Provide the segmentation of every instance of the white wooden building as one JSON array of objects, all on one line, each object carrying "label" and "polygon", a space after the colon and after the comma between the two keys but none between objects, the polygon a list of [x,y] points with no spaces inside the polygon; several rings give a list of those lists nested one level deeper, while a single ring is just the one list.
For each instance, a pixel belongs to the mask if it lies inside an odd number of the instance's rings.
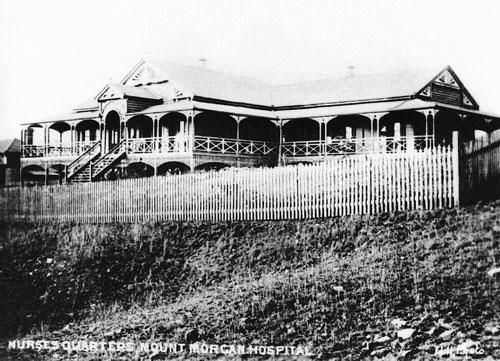
[{"label": "white wooden building", "polygon": [[200,67],[173,64],[146,58],[140,61],[119,83],[106,85],[95,97],[65,114],[40,122],[23,124],[22,135],[21,175],[24,183],[77,182],[189,172],[194,170],[241,166],[249,167],[299,163],[315,163],[335,156],[348,154],[406,152],[450,143],[452,131],[459,131],[460,141],[466,141],[500,128],[500,117],[480,112],[478,104],[451,67],[391,73],[346,76],[341,78],[277,86],[271,86],[250,78],[213,71]]}]

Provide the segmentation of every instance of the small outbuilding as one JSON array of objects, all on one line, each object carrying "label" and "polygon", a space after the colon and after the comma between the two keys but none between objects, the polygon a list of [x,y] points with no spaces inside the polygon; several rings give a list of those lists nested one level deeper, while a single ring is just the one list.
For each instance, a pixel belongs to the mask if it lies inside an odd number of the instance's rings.
[{"label": "small outbuilding", "polygon": [[19,177],[20,161],[21,143],[19,139],[15,138],[0,140],[0,187],[9,186],[18,186],[20,178]]}]

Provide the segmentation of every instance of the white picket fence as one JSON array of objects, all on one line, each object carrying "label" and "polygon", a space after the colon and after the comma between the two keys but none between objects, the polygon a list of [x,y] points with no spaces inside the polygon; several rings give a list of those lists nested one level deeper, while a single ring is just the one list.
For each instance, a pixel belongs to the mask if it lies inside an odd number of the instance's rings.
[{"label": "white picket fence", "polygon": [[449,146],[397,154],[371,154],[331,158],[318,164],[255,169],[231,168],[223,171],[90,183],[17,188],[0,190],[0,220],[80,222],[86,223],[105,222],[137,222],[175,220],[240,220],[295,219],[400,211],[415,209],[427,209],[457,206],[459,201],[458,184],[458,151]]}]

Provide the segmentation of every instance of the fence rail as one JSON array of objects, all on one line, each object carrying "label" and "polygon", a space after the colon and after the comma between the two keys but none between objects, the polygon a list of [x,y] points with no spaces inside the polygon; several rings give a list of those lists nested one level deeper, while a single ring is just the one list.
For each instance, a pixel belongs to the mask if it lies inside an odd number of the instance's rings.
[{"label": "fence rail", "polygon": [[479,195],[475,196],[475,192],[481,192],[487,189],[494,191],[500,191],[500,129],[499,129],[482,138],[476,139],[462,145],[460,153],[460,168],[462,189],[462,193],[470,195],[470,200],[474,200],[482,197]]},{"label": "fence rail", "polygon": [[458,174],[454,161],[455,150],[450,145],[406,153],[356,155],[332,158],[320,164],[257,169],[232,168],[218,172],[194,173],[182,175],[133,179],[105,182],[5,189],[0,189],[0,220],[36,221],[103,222],[134,222],[176,220],[245,220],[310,218],[446,207],[455,206],[458,201]]}]

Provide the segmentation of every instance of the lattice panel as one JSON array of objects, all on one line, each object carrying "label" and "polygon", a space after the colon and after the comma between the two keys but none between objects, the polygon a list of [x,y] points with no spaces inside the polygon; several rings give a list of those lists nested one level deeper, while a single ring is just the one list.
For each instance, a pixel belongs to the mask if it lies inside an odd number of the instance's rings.
[{"label": "lattice panel", "polygon": [[131,76],[129,81],[126,83],[129,85],[133,85],[153,83],[154,82],[159,81],[159,77],[156,71],[146,64],[144,64]]},{"label": "lattice panel", "polygon": [[420,94],[423,96],[430,97],[431,95],[431,87],[430,85],[426,87]]},{"label": "lattice panel", "polygon": [[446,70],[437,78],[436,82],[442,84],[456,88],[460,88],[459,84],[448,70]]},{"label": "lattice panel", "polygon": [[171,100],[175,99],[184,98],[188,96],[170,81],[159,84],[154,84],[147,87],[152,93],[165,99],[171,99]]},{"label": "lattice panel", "polygon": [[99,101],[103,101],[115,99],[123,97],[122,96],[122,95],[116,88],[109,86],[105,91],[99,98]]},{"label": "lattice panel", "polygon": [[467,96],[467,95],[464,94],[463,97],[463,101],[464,105],[471,106],[471,107],[474,106],[472,102]]}]

